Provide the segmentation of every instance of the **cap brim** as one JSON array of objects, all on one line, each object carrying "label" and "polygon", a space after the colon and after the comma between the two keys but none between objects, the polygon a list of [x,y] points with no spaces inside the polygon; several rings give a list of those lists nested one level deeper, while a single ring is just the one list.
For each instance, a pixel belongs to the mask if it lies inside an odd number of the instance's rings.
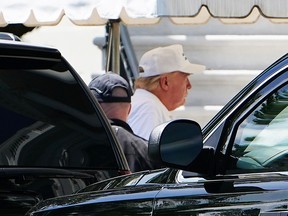
[{"label": "cap brim", "polygon": [[190,63],[188,64],[180,70],[181,72],[190,74],[202,72],[207,68],[203,65],[197,64],[192,64]]}]

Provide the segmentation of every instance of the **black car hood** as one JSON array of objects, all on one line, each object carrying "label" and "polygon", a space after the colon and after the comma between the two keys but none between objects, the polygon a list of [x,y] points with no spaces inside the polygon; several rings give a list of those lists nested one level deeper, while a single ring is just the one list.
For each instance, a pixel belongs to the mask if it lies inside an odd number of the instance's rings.
[{"label": "black car hood", "polygon": [[[147,185],[149,186],[130,187],[119,189],[106,191],[102,191],[87,193],[83,193],[76,195],[67,196],[60,198],[49,199],[41,202],[37,205],[31,209],[31,212],[40,212],[44,213],[51,211],[57,211],[59,215],[66,215],[75,213],[75,209],[77,209],[76,212],[81,212],[81,208],[84,210],[86,215],[92,215],[104,213],[107,208],[106,204],[110,202],[114,202],[115,206],[111,205],[111,209],[107,210],[110,211],[119,212],[117,204],[122,205],[121,201],[125,202],[123,206],[137,207],[139,212],[143,211],[138,206],[143,206],[151,212],[153,208],[153,201],[156,196],[161,189],[161,185]],[[125,215],[125,208],[121,208],[121,215]],[[129,213],[132,209],[127,208]],[[115,211],[113,209],[113,208],[117,209]],[[143,197],[143,200],[140,198]],[[137,215],[137,213],[134,214]]]},{"label": "black car hood", "polygon": [[[170,177],[172,170],[167,168],[164,169],[134,173],[129,175],[112,178],[101,182],[96,183],[87,187],[73,195],[46,200],[38,204],[38,205],[31,209],[31,212],[47,212],[56,210],[58,213],[64,211],[66,215],[69,211],[73,212],[77,207],[77,211],[81,208],[85,208],[85,212],[89,211],[90,206],[94,215],[96,210],[100,213],[106,209],[101,206],[108,202],[125,202],[125,205],[129,205],[137,207],[145,205],[144,207],[152,210],[153,204],[153,200],[162,188],[161,180],[166,181],[169,175]],[[143,200],[140,198],[143,197]]]},{"label": "black car hood", "polygon": [[[57,49],[29,45],[19,42],[0,42],[0,115],[1,119],[0,152],[0,167],[59,167],[65,167],[94,169],[99,168],[108,169],[112,168],[118,170],[122,169],[127,170],[127,164],[121,155],[121,150],[111,130],[109,123],[98,104],[86,85]],[[98,151],[92,149],[93,145],[99,145]],[[75,152],[84,153],[80,156],[75,156]],[[91,162],[90,158],[97,158],[98,160]],[[109,158],[108,162],[103,159]],[[50,153],[51,157],[47,157]]]}]

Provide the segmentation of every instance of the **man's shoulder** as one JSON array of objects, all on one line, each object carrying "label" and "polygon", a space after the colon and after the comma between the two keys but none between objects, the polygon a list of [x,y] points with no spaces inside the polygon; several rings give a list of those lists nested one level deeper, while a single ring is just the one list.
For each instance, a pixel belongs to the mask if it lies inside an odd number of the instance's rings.
[{"label": "man's shoulder", "polygon": [[125,155],[130,154],[147,154],[148,144],[148,142],[144,139],[134,134],[119,126],[112,126],[112,127],[115,132],[117,139],[118,139],[121,146],[124,151]]},{"label": "man's shoulder", "polygon": [[114,126],[123,128],[124,129],[125,129],[130,132],[133,133],[133,131],[129,124],[126,122],[122,120],[118,119],[111,119],[110,118],[112,127]]},{"label": "man's shoulder", "polygon": [[137,102],[137,100],[144,101],[150,101],[159,100],[156,95],[155,95],[151,92],[148,91],[144,89],[136,89],[136,90],[134,94],[131,99],[132,101],[132,102],[136,100]]},{"label": "man's shoulder", "polygon": [[[155,110],[162,110],[167,108],[164,105],[157,96],[150,92],[146,90],[142,89],[136,89],[136,90],[131,100],[132,108],[132,112],[133,114],[133,110],[137,109],[139,113],[140,110],[145,110],[145,112],[155,112]],[[140,93],[136,94],[138,90],[139,92]]]},{"label": "man's shoulder", "polygon": [[133,141],[137,140],[135,141],[145,143],[147,144],[147,140],[146,140],[143,138],[131,132],[120,126],[114,125],[112,125],[112,127],[114,130],[117,136],[117,137],[121,137],[121,138]]}]

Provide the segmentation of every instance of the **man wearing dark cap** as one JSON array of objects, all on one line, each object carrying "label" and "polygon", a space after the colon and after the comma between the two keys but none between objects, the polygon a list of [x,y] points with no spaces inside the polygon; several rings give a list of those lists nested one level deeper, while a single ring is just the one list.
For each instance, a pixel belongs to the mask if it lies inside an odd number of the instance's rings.
[{"label": "man wearing dark cap", "polygon": [[111,121],[111,124],[121,145],[126,158],[132,172],[135,172],[145,170],[155,169],[160,167],[152,162],[149,158],[148,153],[148,144],[145,140],[138,136],[134,134],[131,128],[127,123],[128,115],[131,109],[131,96],[132,94],[128,82],[123,78],[119,75],[111,72],[106,73],[96,77],[90,82],[88,86],[93,94],[97,99],[106,115]]}]

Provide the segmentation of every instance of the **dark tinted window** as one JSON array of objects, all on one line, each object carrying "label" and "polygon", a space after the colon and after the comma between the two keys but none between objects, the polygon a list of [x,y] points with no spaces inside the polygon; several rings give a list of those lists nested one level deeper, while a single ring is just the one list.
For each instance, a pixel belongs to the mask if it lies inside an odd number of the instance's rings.
[{"label": "dark tinted window", "polygon": [[0,166],[43,167],[60,167],[85,168],[90,169],[101,168],[106,169],[111,168],[116,169],[117,165],[110,141],[97,112],[88,97],[83,92],[82,86],[77,82],[65,62],[59,59],[39,60],[30,59],[27,62],[20,58],[11,58],[8,62],[12,63],[0,66],[0,128],[1,132],[0,139]]},{"label": "dark tinted window", "polygon": [[[61,125],[55,126],[46,123],[25,118],[20,115],[15,115],[12,122],[15,127],[9,126],[3,134],[7,136],[1,136],[0,157],[0,165],[3,166],[39,167],[71,167],[76,168],[83,167],[91,169],[96,168],[109,168],[114,167],[113,154],[110,147],[104,130],[100,131],[97,131],[97,136],[89,137],[91,136]],[[1,123],[1,128],[5,128],[5,126]]]}]

